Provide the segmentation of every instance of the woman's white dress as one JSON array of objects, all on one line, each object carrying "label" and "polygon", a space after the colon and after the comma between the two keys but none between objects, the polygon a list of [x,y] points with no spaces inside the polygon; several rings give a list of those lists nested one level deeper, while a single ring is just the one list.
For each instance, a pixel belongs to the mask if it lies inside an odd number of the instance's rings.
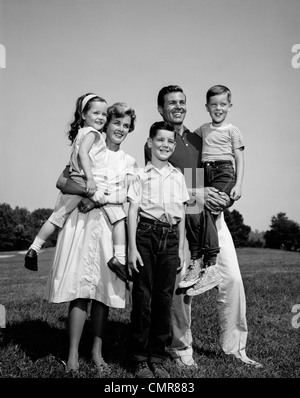
[{"label": "woman's white dress", "polygon": [[[58,237],[54,259],[46,287],[45,297],[50,302],[58,303],[71,301],[77,298],[93,299],[101,302],[110,307],[125,308],[125,284],[108,268],[107,263],[113,256],[112,226],[109,222],[105,213],[100,209],[94,209],[85,214],[78,212],[77,207],[68,218]],[[109,181],[113,179],[114,175],[120,175],[133,174],[136,168],[135,159],[120,150],[116,152],[108,151],[108,167]]]}]

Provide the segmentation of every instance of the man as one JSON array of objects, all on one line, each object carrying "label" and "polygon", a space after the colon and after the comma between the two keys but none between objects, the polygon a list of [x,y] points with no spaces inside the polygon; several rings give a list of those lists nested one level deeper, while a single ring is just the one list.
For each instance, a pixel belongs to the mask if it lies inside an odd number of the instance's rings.
[{"label": "man", "polygon": [[[229,231],[225,222],[222,210],[230,205],[230,201],[227,195],[212,188],[205,188],[205,205],[211,211],[220,212],[217,221],[218,234],[220,250],[216,266],[223,279],[219,285],[217,298],[219,318],[220,333],[219,342],[224,354],[231,355],[246,364],[258,367],[263,367],[259,363],[248,358],[245,350],[248,331],[246,317],[246,305],[244,289],[234,245]],[[173,124],[177,133],[176,148],[169,162],[186,174],[186,171],[200,169],[201,160],[202,140],[199,136],[189,131],[183,124],[187,111],[185,94],[179,86],[167,86],[160,90],[157,101],[158,111],[164,120]],[[179,366],[198,366],[193,358],[191,326],[191,307],[192,297],[175,292],[173,299],[172,316],[172,331],[171,354]],[[185,266],[177,276],[176,287],[186,272]],[[150,160],[150,154],[145,144],[145,161]],[[190,193],[195,196],[195,184],[192,184]],[[190,263],[187,256],[186,266]],[[202,200],[197,194],[197,200]]]}]

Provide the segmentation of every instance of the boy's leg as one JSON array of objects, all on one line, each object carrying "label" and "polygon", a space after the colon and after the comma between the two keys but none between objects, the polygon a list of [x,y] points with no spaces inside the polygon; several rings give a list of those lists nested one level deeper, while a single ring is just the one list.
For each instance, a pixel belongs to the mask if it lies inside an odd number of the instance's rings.
[{"label": "boy's leg", "polygon": [[[194,296],[205,292],[219,285],[222,280],[222,277],[217,268],[211,266],[216,265],[217,259],[217,255],[220,251],[217,227],[216,226],[216,216],[206,209],[204,208],[202,215],[200,233],[200,239],[203,256],[204,267],[204,271],[200,279],[187,291],[187,295]],[[211,186],[221,191],[225,192],[229,195],[231,190],[235,183],[235,173],[232,164],[224,164],[226,165],[209,166],[205,168],[205,182],[206,186]]]},{"label": "boy's leg", "polygon": [[148,368],[148,345],[151,323],[151,302],[154,272],[153,266],[155,262],[155,258],[152,246],[152,229],[147,226],[144,227],[139,224],[138,228],[144,228],[143,233],[137,236],[137,247],[143,261],[143,267],[139,266],[139,273],[135,272],[133,274],[132,303],[132,308],[130,317],[131,323],[130,346],[131,358],[136,368],[136,377],[141,378],[154,378],[152,371]]},{"label": "boy's leg", "polygon": [[216,264],[217,256],[220,250],[219,245],[218,234],[215,222],[216,218],[208,209],[204,209],[201,215],[201,224],[200,233],[199,237],[202,250],[204,267],[208,266],[208,262],[211,266]]},{"label": "boy's leg", "polygon": [[[150,364],[162,364],[166,357],[166,345],[170,338],[171,320],[171,310],[173,294],[176,280],[178,256],[178,239],[176,230],[174,228],[165,234],[166,228],[162,227],[162,233],[159,233],[156,239],[158,244],[156,252],[156,262],[153,274],[153,287],[151,305],[151,325],[148,345],[149,355],[149,360]],[[161,367],[156,368],[154,365],[153,371],[157,377],[169,377],[168,373]]]},{"label": "boy's leg", "polygon": [[201,249],[199,237],[200,232],[201,214],[203,213],[197,213],[193,214],[187,213],[186,216],[186,235],[191,255],[191,259],[185,275],[179,283],[179,288],[187,288],[193,285],[198,281],[202,266],[201,253]]},{"label": "boy's leg", "polygon": [[204,256],[204,260],[203,269],[200,277],[196,283],[189,289],[187,290],[186,294],[189,296],[194,296],[205,292],[219,285],[222,279],[221,275],[216,267],[212,266],[216,264],[217,254],[219,252],[219,248],[218,235],[214,219],[214,217],[208,210],[204,209],[201,219],[202,220],[201,227],[200,241]]}]

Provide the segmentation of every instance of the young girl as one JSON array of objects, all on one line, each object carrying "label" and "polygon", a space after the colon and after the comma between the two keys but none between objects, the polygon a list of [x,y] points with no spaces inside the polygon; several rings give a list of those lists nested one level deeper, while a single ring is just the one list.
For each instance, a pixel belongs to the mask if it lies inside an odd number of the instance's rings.
[{"label": "young girl", "polygon": [[[103,129],[107,120],[107,102],[102,98],[95,94],[85,94],[77,99],[74,120],[70,125],[68,136],[72,144],[72,151],[70,159],[70,177],[80,185],[85,187],[85,194],[97,202],[103,204],[107,203],[106,196],[110,194],[110,187],[107,177],[107,167],[106,169],[107,153],[106,144],[102,134]],[[45,222],[25,256],[25,267],[30,270],[34,271],[38,271],[38,260],[37,255],[46,241],[53,233],[58,228],[62,228],[68,216],[77,206],[82,198],[81,196],[64,194],[60,192],[53,212],[47,221]],[[113,236],[115,252],[114,255],[120,264],[125,264],[125,221],[126,214],[121,206],[113,206],[106,205],[105,210],[110,222],[114,225],[113,232]]]},{"label": "young girl", "polygon": [[[90,313],[93,333],[92,360],[100,372],[107,366],[102,358],[102,344],[109,308],[125,308],[125,284],[107,267],[107,263],[113,256],[112,226],[104,212],[104,206],[99,209],[95,208],[87,212],[79,212],[77,208],[71,213],[59,234],[53,263],[46,287],[46,299],[54,303],[69,302],[69,315],[68,319],[69,337],[69,350],[67,364],[67,370],[77,370],[79,366],[78,351],[83,329],[87,317],[88,305],[91,300]],[[118,103],[109,107],[107,111],[107,122],[105,126],[107,150],[105,160],[105,168],[112,187],[112,193],[108,197],[111,203],[120,203],[127,198],[127,184],[129,180],[126,176],[133,176],[137,168],[135,159],[120,149],[121,144],[130,132],[134,130],[135,118],[135,111],[123,103]],[[71,194],[74,190],[68,189],[63,174],[58,181],[58,187]]]}]

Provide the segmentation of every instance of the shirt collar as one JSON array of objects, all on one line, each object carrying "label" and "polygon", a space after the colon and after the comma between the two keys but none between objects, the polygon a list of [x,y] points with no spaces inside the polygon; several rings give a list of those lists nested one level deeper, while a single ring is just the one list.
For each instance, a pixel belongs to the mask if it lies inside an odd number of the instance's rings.
[{"label": "shirt collar", "polygon": [[[149,160],[148,162],[144,169],[145,172],[149,172],[150,170],[155,169],[155,167]],[[175,171],[175,172],[179,172],[181,173],[178,169],[174,167],[171,163],[167,162],[167,167],[169,168],[170,172],[171,173]]]}]

